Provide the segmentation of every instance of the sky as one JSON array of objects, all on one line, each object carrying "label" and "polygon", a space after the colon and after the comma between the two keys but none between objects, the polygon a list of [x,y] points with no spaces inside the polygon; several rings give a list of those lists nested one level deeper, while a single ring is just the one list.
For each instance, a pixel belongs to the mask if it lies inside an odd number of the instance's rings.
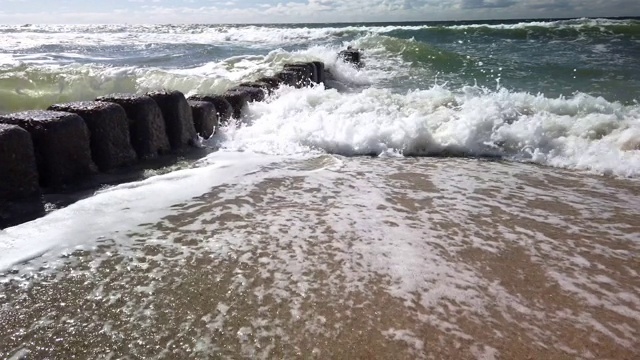
[{"label": "sky", "polygon": [[293,0],[289,1],[267,0],[103,0],[91,2],[86,0],[0,0],[0,24],[32,24],[47,23],[62,24],[69,23],[84,24],[139,23],[280,23],[335,22],[468,20],[489,19],[583,17],[640,16],[640,0]]}]

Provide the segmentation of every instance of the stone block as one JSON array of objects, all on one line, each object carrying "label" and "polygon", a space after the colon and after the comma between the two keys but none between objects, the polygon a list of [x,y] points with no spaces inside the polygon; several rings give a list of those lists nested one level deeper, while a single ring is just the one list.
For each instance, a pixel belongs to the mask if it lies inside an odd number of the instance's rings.
[{"label": "stone block", "polygon": [[238,92],[245,93],[248,97],[248,102],[257,101],[262,101],[266,98],[267,92],[264,88],[257,87],[243,86],[238,86],[232,88],[227,91],[227,93],[231,93]]},{"label": "stone block", "polygon": [[190,105],[192,112],[194,122],[194,126],[198,134],[202,137],[206,139],[212,136],[215,132],[218,126],[218,113],[214,104],[206,101],[188,100],[188,104]]},{"label": "stone block", "polygon": [[17,125],[0,124],[0,203],[4,200],[14,200],[32,197],[40,193],[39,178],[33,144],[30,134],[24,129]]},{"label": "stone block", "polygon": [[312,62],[316,68],[317,79],[317,83],[324,83],[325,79],[325,67],[323,62],[319,61],[314,61]]},{"label": "stone block", "polygon": [[204,101],[212,103],[215,107],[218,115],[219,124],[226,124],[233,114],[233,108],[229,102],[221,95],[193,95],[188,98],[189,100]]},{"label": "stone block", "polygon": [[272,77],[262,77],[257,80],[257,82],[262,83],[268,84],[272,90],[277,88],[281,85],[282,81],[282,80],[274,76]]},{"label": "stone block", "polygon": [[302,86],[308,86],[312,83],[317,83],[316,67],[311,63],[297,63],[295,64],[288,64],[284,65],[284,70],[288,70],[299,71],[302,76]]},{"label": "stone block", "polygon": [[78,114],[56,111],[39,111],[28,111],[4,115],[0,115],[0,123],[18,125],[29,132],[33,143],[40,184],[45,187],[58,187],[74,183],[86,177],[95,172],[95,165],[91,159],[89,132],[84,120]]},{"label": "stone block", "polygon": [[170,145],[167,134],[165,124],[160,107],[157,104],[151,97],[145,95],[127,94],[109,94],[111,95],[102,96],[95,100],[115,103],[123,107],[129,120],[130,140],[133,147],[140,159],[153,158],[170,150]]},{"label": "stone block", "polygon": [[136,159],[136,154],[130,142],[129,123],[125,110],[119,105],[114,103],[94,101],[84,101],[59,104],[55,104],[49,107],[49,110],[70,112],[78,115],[83,119],[89,130],[91,151],[92,159],[101,171],[108,171],[115,168],[132,164]]},{"label": "stone block", "polygon": [[298,70],[285,70],[278,73],[276,77],[281,80],[283,84],[294,87],[300,87],[302,79],[304,75],[302,70],[300,69]]},{"label": "stone block", "polygon": [[233,109],[233,117],[237,119],[241,118],[244,110],[247,105],[251,100],[250,96],[247,92],[243,91],[227,91],[223,96],[232,107]]},{"label": "stone block", "polygon": [[176,91],[155,91],[147,94],[157,103],[160,108],[162,113],[169,142],[173,150],[181,150],[187,146],[196,144],[197,140],[197,136],[192,115],[191,108],[182,92]]},{"label": "stone block", "polygon": [[238,86],[232,89],[246,87],[259,89],[263,91],[266,95],[270,95],[272,92],[274,88],[271,84],[264,82],[257,81],[254,81],[250,82],[244,82],[239,84]]}]

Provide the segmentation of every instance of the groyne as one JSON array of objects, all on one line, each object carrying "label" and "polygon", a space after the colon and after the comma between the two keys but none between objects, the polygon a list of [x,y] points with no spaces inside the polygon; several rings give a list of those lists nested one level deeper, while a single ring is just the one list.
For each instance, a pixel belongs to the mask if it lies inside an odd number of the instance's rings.
[{"label": "groyne", "polygon": [[282,84],[299,88],[324,82],[326,69],[321,61],[286,64],[276,75],[242,83],[221,94],[198,94],[187,97],[179,91],[156,91],[145,94],[111,94],[89,101],[53,104],[46,110],[34,110],[0,115],[0,229],[44,215],[45,194],[83,189],[83,184],[96,184],[91,180],[103,174],[124,174],[139,170],[140,164],[167,155],[184,155],[199,148],[199,137],[207,138],[213,135],[218,127],[232,120],[241,118],[249,103],[263,100]]}]

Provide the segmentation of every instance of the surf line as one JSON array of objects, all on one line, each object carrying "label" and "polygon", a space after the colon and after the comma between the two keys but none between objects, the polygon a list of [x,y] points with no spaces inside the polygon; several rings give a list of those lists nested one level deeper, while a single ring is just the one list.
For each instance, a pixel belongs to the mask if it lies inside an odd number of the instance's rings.
[{"label": "surf line", "polygon": [[299,88],[325,83],[325,64],[319,61],[286,64],[273,76],[261,78],[232,87],[222,94],[201,94],[188,97],[178,91],[155,91],[144,94],[112,94],[99,97],[93,101],[86,101],[55,104],[44,110],[32,110],[0,115],[0,229],[34,219],[45,214],[45,204],[51,195],[70,194],[65,201],[69,203],[87,196],[100,187],[141,178],[145,168],[170,165],[180,157],[196,157],[204,155],[199,137],[206,139],[212,136],[219,127],[234,119],[240,119],[249,103],[263,100],[282,84]]}]

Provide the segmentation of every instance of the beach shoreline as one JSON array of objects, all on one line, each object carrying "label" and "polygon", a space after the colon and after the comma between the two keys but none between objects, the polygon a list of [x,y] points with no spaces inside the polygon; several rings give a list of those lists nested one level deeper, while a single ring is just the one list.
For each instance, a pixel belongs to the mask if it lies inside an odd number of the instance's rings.
[{"label": "beach shoreline", "polygon": [[[84,244],[82,250],[69,250],[62,260],[49,257],[50,265],[3,275],[1,317],[6,325],[0,333],[2,356],[10,356],[19,350],[30,356],[118,357],[127,355],[166,358],[231,357],[404,358],[632,358],[638,355],[637,321],[640,311],[637,252],[640,214],[631,206],[637,199],[638,181],[590,176],[577,172],[542,169],[531,165],[478,160],[421,158],[398,160],[326,157],[262,169],[252,183],[221,185],[193,199],[172,206],[172,214],[130,232],[118,232]],[[358,170],[365,163],[376,170],[365,174]]]}]

